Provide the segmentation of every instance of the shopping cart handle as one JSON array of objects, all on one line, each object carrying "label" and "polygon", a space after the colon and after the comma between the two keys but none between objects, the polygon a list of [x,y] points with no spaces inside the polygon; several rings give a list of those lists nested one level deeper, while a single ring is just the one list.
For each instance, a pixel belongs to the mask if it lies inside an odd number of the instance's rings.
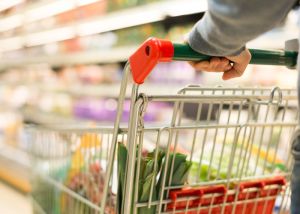
[{"label": "shopping cart handle", "polygon": [[[251,53],[252,57],[250,63],[250,64],[273,65],[279,65],[286,66],[290,68],[292,68],[296,66],[298,52],[275,50],[277,51],[268,50],[248,49]],[[173,60],[186,61],[195,61],[208,60],[212,57],[197,52],[192,49],[191,47],[186,44],[177,44],[173,43],[174,51]]]},{"label": "shopping cart handle", "polygon": [[[162,62],[166,62],[174,60],[177,61],[196,61],[209,60],[212,56],[205,55],[197,52],[192,49],[189,45],[185,44],[179,44],[173,43],[167,40],[163,40],[155,38],[150,38],[141,45],[135,53],[130,56],[129,60],[132,73],[134,81],[138,84],[142,84],[157,63]],[[277,65],[286,66],[290,68],[294,68],[297,62],[297,58],[298,52],[290,51],[278,51],[264,50],[250,49],[252,57],[250,64],[273,65]]]}]

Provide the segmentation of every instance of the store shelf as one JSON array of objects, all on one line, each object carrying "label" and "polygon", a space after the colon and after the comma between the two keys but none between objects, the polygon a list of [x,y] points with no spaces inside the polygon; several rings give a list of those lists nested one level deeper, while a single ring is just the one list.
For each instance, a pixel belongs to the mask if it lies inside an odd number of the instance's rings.
[{"label": "store shelf", "polygon": [[4,59],[0,60],[0,70],[4,70],[10,68],[23,67],[27,65],[37,64],[41,64],[46,63],[52,66],[60,66],[82,64],[105,63],[114,63],[124,61],[126,61],[130,55],[135,51],[137,47],[133,46],[123,47],[104,50],[72,53],[59,54],[51,56],[45,56],[27,57],[8,59]]},{"label": "store shelf", "polygon": [[27,108],[21,110],[21,112],[24,118],[24,121],[40,125],[46,126],[70,124],[83,125],[89,123],[89,121],[87,120],[79,119],[69,116],[71,117],[64,116],[59,114],[47,112],[43,112],[35,108],[31,107],[27,107]]},{"label": "store shelf", "polygon": [[30,178],[30,160],[29,156],[26,152],[8,145],[1,143],[0,146],[0,179],[3,180],[16,188],[21,191],[27,193],[31,191]]},{"label": "store shelf", "polygon": [[[65,12],[72,10],[79,6],[82,6],[103,0],[63,0],[65,1],[57,0],[41,1],[29,4],[27,3],[23,10],[17,12],[6,16],[2,16],[0,22],[0,32],[10,30],[21,26],[24,24],[26,24],[46,18]],[[14,6],[25,1],[23,0],[1,0],[0,7],[0,11]]]},{"label": "store shelf", "polygon": [[[0,83],[0,87],[7,87],[24,86],[31,90],[35,92],[38,91],[42,92],[61,93],[69,94],[72,96],[85,96],[107,98],[118,98],[120,90],[120,84],[116,83],[108,84],[109,83],[104,84],[94,85],[77,85],[75,84],[71,86],[64,85],[58,84],[55,85],[51,84],[47,84],[16,82],[12,83],[4,82]],[[183,83],[174,83],[170,84],[156,83],[146,83],[140,86],[140,91],[144,93],[155,95],[160,94],[158,95],[167,94],[175,94],[186,85]],[[126,96],[130,98],[131,92],[130,88],[126,92]],[[129,88],[131,85],[129,82]]]},{"label": "store shelf", "polygon": [[206,1],[202,0],[166,0],[159,2],[145,5],[110,13],[104,16],[93,19],[87,21],[76,23],[77,33],[79,36],[83,36],[101,33],[121,29],[140,25],[161,21],[167,18],[194,14],[198,13],[203,12],[207,9],[207,5]]},{"label": "store shelf", "polygon": [[2,12],[3,11],[11,8],[24,2],[24,0],[1,0],[0,3],[0,12]]},{"label": "store shelf", "polygon": [[[74,38],[80,36],[85,36],[107,32],[126,28],[155,22],[161,21],[167,18],[193,14],[204,12],[207,8],[207,3],[203,0],[192,0],[188,1],[180,0],[166,0],[161,2],[153,3],[145,5],[110,13],[107,15],[81,22],[77,22],[49,30],[45,31],[28,34],[19,35],[12,38],[0,40],[0,49],[3,51],[7,51],[16,49],[20,49],[24,47],[34,46],[56,42]],[[16,19],[15,23],[10,23],[10,26],[16,26],[17,21],[21,25],[22,23]],[[1,28],[1,21],[0,23],[0,30]]]}]

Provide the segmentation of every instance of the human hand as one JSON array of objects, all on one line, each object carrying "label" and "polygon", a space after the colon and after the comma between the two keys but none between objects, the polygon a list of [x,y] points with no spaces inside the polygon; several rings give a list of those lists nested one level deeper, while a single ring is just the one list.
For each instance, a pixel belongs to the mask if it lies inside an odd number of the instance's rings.
[{"label": "human hand", "polygon": [[209,61],[194,62],[190,62],[190,63],[195,69],[203,71],[212,72],[223,72],[223,77],[222,75],[223,80],[229,80],[229,79],[242,76],[245,70],[251,59],[251,54],[247,48],[238,55],[236,56],[216,57],[212,57]]}]

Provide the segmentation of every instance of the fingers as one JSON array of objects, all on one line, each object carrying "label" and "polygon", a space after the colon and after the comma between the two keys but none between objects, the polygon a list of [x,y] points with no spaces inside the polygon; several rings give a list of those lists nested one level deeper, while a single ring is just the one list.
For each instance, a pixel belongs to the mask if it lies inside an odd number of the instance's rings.
[{"label": "fingers", "polygon": [[233,78],[242,76],[248,65],[251,59],[251,54],[248,49],[246,49],[237,56],[227,57],[227,58],[233,62],[234,62],[233,67],[229,70],[225,72],[224,73],[222,78],[224,79],[222,80],[227,80]]},{"label": "fingers", "polygon": [[212,72],[223,72],[228,70],[231,69],[230,61],[228,59],[224,58],[217,57],[213,57],[209,60],[211,61],[192,62],[189,63],[197,70]]},{"label": "fingers", "polygon": [[221,63],[222,67],[220,67],[220,70],[226,71],[232,68],[232,65],[231,65],[229,60],[226,58],[221,58]]},{"label": "fingers", "polygon": [[251,54],[248,49],[243,50],[240,54],[236,56],[222,57],[213,57],[208,61],[194,62],[190,62],[190,63],[195,69],[200,71],[217,72],[224,72],[223,76],[223,80],[227,80],[233,78],[242,76],[251,59]]},{"label": "fingers", "polygon": [[202,61],[200,62],[189,62],[189,64],[190,64],[198,71],[207,70],[205,69],[209,67],[209,61]]},{"label": "fingers", "polygon": [[242,71],[237,70],[234,68],[233,68],[229,70],[224,72],[222,78],[224,80],[228,80],[234,78],[239,77],[243,75],[244,71],[240,72]]}]

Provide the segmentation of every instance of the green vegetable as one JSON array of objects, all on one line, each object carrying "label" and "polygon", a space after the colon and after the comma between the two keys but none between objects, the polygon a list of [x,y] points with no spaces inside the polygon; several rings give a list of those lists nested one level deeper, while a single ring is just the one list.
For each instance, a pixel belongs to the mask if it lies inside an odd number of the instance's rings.
[{"label": "green vegetable", "polygon": [[[224,145],[223,151],[222,155],[216,152],[212,153],[210,150],[204,151],[201,157],[202,161],[194,159],[189,179],[190,178],[192,182],[204,181],[225,180],[228,178],[235,178],[253,176],[257,176],[261,175],[265,173],[271,173],[275,170],[282,171],[282,172],[286,171],[286,167],[282,164],[273,163],[273,158],[271,158],[272,162],[269,162],[267,158],[256,155],[247,151],[239,144],[237,146],[235,155],[233,161],[231,159],[232,147],[229,143]],[[220,150],[223,148],[221,147],[216,147],[216,150]],[[229,175],[230,165],[232,165],[231,171]]]},{"label": "green vegetable", "polygon": [[[164,185],[164,187],[171,186],[176,186],[183,185],[187,180],[187,176],[190,169],[192,165],[192,162],[186,160],[187,156],[183,154],[179,153],[173,154],[175,153],[173,153],[169,155],[168,162],[167,162],[167,158],[164,158],[163,166],[162,167],[162,171],[160,175],[159,180],[157,184],[157,191],[160,192],[159,189],[160,191]],[[163,177],[166,172],[166,176],[164,184],[163,183]],[[171,173],[172,167],[171,169],[172,163],[174,163],[173,168],[173,172]],[[167,168],[165,172],[164,170],[166,165],[167,164]],[[165,192],[164,197],[165,199],[167,196]]]},{"label": "green vegetable", "polygon": [[117,157],[118,165],[118,176],[119,180],[118,183],[117,202],[118,213],[121,213],[122,205],[122,201],[123,191],[125,187],[124,182],[125,182],[124,178],[125,178],[126,167],[127,157],[128,154],[127,149],[124,144],[120,143],[118,145],[118,155],[117,153],[118,159]]},{"label": "green vegetable", "polygon": [[[165,181],[164,186],[168,186],[170,178],[171,180],[171,186],[183,185],[187,180],[188,173],[192,165],[191,162],[186,160],[188,156],[178,153],[174,154],[170,154],[168,158],[168,162],[164,151],[159,149],[153,151],[145,156],[141,157],[140,164],[140,174],[138,180],[138,186],[139,190],[138,195],[138,202],[148,202],[150,199],[151,188],[153,184],[152,199],[150,200],[155,201],[159,198],[159,194],[163,184],[163,177],[166,172],[166,178]],[[122,193],[124,190],[124,181],[126,166],[127,156],[128,152],[125,146],[120,143],[118,147],[118,172],[119,178],[118,203],[117,201],[119,213],[121,212],[122,202]],[[149,208],[145,207],[138,208],[138,214],[151,214],[156,213],[156,206],[152,206]],[[174,165],[171,177],[171,167],[174,160]],[[167,169],[165,173],[164,170],[167,163]],[[137,170],[137,162],[136,164],[135,170]],[[168,197],[164,193],[164,198]]]}]

